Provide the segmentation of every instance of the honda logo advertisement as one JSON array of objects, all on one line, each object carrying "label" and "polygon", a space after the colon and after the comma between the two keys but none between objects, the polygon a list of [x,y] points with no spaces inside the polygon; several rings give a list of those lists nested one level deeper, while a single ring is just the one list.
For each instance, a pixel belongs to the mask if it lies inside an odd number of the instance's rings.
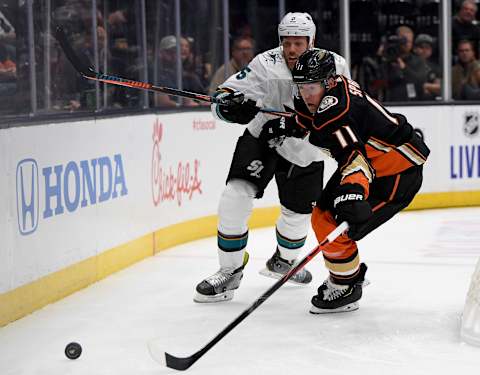
[{"label": "honda logo advertisement", "polygon": [[16,187],[18,227],[21,234],[26,235],[35,231],[38,225],[39,211],[39,184],[38,167],[36,161],[33,159],[25,159],[18,163],[16,173]]},{"label": "honda logo advertisement", "polygon": [[128,189],[122,154],[116,154],[111,157],[104,156],[88,160],[70,161],[65,164],[59,164],[51,166],[40,166],[35,159],[29,158],[19,161],[16,168],[16,190],[18,229],[20,234],[29,235],[35,232],[43,220],[47,220],[52,217],[69,213],[73,214],[80,209],[98,204],[127,195]]}]

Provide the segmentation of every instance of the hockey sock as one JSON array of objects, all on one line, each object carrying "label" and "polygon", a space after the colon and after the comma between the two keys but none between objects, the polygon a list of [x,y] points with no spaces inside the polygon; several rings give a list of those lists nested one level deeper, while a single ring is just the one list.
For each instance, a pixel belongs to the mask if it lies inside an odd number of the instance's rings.
[{"label": "hockey sock", "polygon": [[346,285],[351,284],[353,280],[355,280],[358,275],[359,271],[359,266],[360,262],[359,257],[358,250],[355,250],[353,254],[348,257],[343,259],[335,258],[328,257],[325,253],[323,255],[326,266],[330,273],[330,277],[332,282],[336,284],[342,285]]},{"label": "hockey sock", "polygon": [[220,266],[223,267],[235,269],[242,266],[245,249],[248,239],[248,230],[247,221],[251,214],[253,207],[253,200],[256,194],[256,189],[254,185],[244,180],[235,179],[229,181],[222,194],[219,205],[218,212],[219,218],[217,240],[218,238],[218,251]]},{"label": "hockey sock", "polygon": [[217,233],[218,253],[220,265],[223,269],[224,268],[236,269],[242,266],[244,257],[245,249],[248,239],[248,231],[241,235],[226,235],[218,231]]},{"label": "hockey sock", "polygon": [[281,258],[282,258],[288,261],[292,261],[296,259],[305,243],[310,221],[311,214],[300,214],[292,211],[281,205],[281,214],[276,224],[276,230],[277,246],[279,250]]},{"label": "hockey sock", "polygon": [[277,247],[279,250],[281,258],[282,258],[290,262],[296,259],[301,249],[304,245],[306,240],[306,236],[300,239],[295,240],[289,239],[281,235],[277,228],[276,234],[277,242]]}]

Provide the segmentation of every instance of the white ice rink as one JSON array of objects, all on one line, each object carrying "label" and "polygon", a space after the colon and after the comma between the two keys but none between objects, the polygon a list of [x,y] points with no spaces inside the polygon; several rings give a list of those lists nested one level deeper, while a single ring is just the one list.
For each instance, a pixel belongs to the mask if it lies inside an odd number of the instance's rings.
[{"label": "white ice rink", "polygon": [[[305,287],[285,285],[187,371],[191,374],[302,374],[388,374],[480,374],[480,349],[461,342],[459,332],[462,310],[471,275],[480,253],[480,208],[409,212],[400,214],[360,243],[361,258],[370,266],[366,277],[372,282],[365,290],[357,312],[321,316],[309,314],[310,299],[327,274],[320,254],[307,267],[315,274],[312,285]],[[248,248],[251,256],[242,284],[233,301],[219,304],[197,304],[191,301],[196,283],[217,270],[216,237],[187,244],[162,252],[58,302],[0,329],[0,375],[174,374],[178,371],[161,367],[149,357],[147,346],[149,341],[175,355],[190,355],[204,345],[276,281],[257,274],[274,249],[274,229],[251,230]],[[64,357],[64,346],[71,341],[78,341],[83,347],[83,355],[75,362]],[[309,237],[305,251],[315,247],[313,232]]]}]

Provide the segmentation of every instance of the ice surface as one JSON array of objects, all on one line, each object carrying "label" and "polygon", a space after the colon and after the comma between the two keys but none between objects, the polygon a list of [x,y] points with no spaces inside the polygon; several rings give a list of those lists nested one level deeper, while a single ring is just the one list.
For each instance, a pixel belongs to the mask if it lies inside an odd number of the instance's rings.
[{"label": "ice surface", "polygon": [[[469,208],[410,212],[402,213],[360,242],[360,255],[369,267],[367,278],[372,282],[364,291],[359,310],[351,313],[318,316],[309,314],[310,298],[327,275],[320,254],[308,266],[315,276],[312,285],[304,287],[286,284],[188,370],[188,374],[347,374],[480,374],[480,349],[460,341],[460,323],[466,295],[475,265],[480,255],[480,208]],[[241,286],[232,301],[220,304],[197,304],[192,301],[195,284],[217,270],[216,239],[212,238],[183,245],[160,253],[58,302],[0,329],[0,375],[110,374],[121,375],[173,374],[177,371],[160,367],[150,356],[147,347],[148,341],[174,355],[190,355],[204,345],[276,281],[257,274],[274,250],[274,228],[251,231],[248,248],[251,256]],[[83,355],[76,361],[68,360],[63,353],[66,343],[77,341],[83,346]],[[316,245],[312,232],[308,239],[305,252]]]}]

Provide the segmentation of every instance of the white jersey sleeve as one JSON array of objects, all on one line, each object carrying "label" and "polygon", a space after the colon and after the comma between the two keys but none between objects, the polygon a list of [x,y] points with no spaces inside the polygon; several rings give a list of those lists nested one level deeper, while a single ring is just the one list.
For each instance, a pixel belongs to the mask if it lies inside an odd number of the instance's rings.
[{"label": "white jersey sleeve", "polygon": [[265,66],[260,61],[262,55],[257,55],[249,64],[249,65],[237,73],[229,77],[224,83],[219,86],[219,88],[227,88],[235,91],[239,91],[243,93],[247,99],[257,101],[267,95],[267,83],[270,78]]},{"label": "white jersey sleeve", "polygon": [[[227,79],[220,87],[242,92],[247,99],[254,100],[259,107],[285,111],[284,104],[293,109],[293,85],[291,73],[284,59],[281,47],[264,52],[256,56],[245,69]],[[256,117],[248,124],[248,129],[253,136],[258,137],[262,129],[264,123],[277,117],[259,112]],[[212,111],[216,116],[216,105],[212,105]]]},{"label": "white jersey sleeve", "polygon": [[277,153],[292,163],[297,165],[301,167],[306,167],[311,163],[315,161],[323,161],[329,159],[328,155],[324,153],[316,146],[309,142],[308,137],[304,138],[305,139],[299,138],[289,137],[284,140],[281,146],[276,149]]},{"label": "white jersey sleeve", "polygon": [[[220,89],[227,89],[242,92],[246,98],[255,101],[259,106],[259,102],[266,94],[266,83],[268,79],[268,75],[259,60],[259,55],[257,55],[250,63],[247,67],[229,77],[229,78],[218,87]],[[217,118],[222,119],[217,110],[218,105],[214,104],[211,107],[213,115]]]},{"label": "white jersey sleeve", "polygon": [[[242,92],[247,99],[254,100],[259,107],[286,111],[285,107],[294,108],[293,97],[296,90],[292,78],[291,72],[284,59],[282,48],[278,47],[257,55],[246,68],[228,78],[220,87]],[[325,160],[325,155],[317,148],[313,146],[306,140],[294,138],[287,138],[277,150],[278,154],[293,163],[300,166],[308,166],[311,162]],[[248,125],[249,132],[255,137],[259,136],[263,126],[267,121],[278,117],[259,112]],[[337,54],[332,52],[335,58],[336,72],[350,78],[349,69],[344,58]],[[217,118],[217,106],[213,103],[212,111]]]}]

